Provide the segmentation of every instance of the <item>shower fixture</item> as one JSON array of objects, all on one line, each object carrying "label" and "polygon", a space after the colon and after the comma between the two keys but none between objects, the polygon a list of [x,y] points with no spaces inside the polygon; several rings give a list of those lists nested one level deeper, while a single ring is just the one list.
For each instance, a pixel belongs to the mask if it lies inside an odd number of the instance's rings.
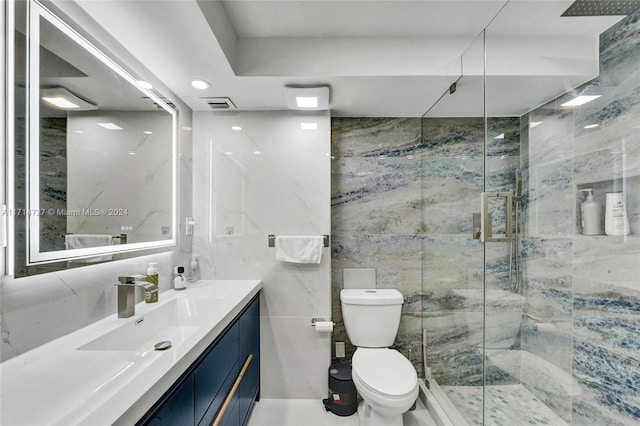
[{"label": "shower fixture", "polygon": [[565,17],[601,16],[624,16],[629,15],[640,9],[640,1],[624,0],[577,0],[569,6],[569,8],[560,16]]}]

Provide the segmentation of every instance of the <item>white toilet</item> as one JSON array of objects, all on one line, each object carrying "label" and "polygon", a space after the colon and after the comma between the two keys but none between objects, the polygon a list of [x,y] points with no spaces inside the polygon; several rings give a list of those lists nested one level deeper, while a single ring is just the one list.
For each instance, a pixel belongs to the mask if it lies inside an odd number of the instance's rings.
[{"label": "white toilet", "polygon": [[402,426],[402,414],[412,406],[419,394],[416,370],[406,357],[397,351],[389,348],[395,340],[401,316],[401,307],[404,301],[402,294],[394,289],[343,289],[340,294],[343,318],[347,334],[352,344],[357,347],[352,360],[352,377],[357,391],[363,399],[358,408],[360,426]]}]

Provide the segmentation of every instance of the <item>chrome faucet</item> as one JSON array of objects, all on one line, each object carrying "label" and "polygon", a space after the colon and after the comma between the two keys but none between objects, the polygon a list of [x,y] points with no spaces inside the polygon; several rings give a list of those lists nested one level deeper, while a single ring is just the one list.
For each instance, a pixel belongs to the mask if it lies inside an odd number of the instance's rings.
[{"label": "chrome faucet", "polygon": [[150,292],[157,293],[159,289],[158,286],[146,281],[146,277],[143,275],[129,275],[127,276],[118,276],[118,282],[113,285],[118,286],[118,318],[127,318],[135,315],[135,287],[141,287]]}]

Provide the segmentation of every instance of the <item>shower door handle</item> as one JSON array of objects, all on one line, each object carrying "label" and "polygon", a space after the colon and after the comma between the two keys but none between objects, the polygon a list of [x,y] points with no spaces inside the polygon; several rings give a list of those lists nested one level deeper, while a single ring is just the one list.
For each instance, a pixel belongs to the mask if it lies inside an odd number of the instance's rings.
[{"label": "shower door handle", "polygon": [[[481,203],[480,238],[482,242],[512,242],[512,194],[509,192],[483,192],[481,195]],[[504,203],[505,229],[504,235],[496,236],[493,235],[492,226],[492,216],[498,217],[501,215],[492,215],[489,211],[490,198],[498,198],[502,199]]]}]

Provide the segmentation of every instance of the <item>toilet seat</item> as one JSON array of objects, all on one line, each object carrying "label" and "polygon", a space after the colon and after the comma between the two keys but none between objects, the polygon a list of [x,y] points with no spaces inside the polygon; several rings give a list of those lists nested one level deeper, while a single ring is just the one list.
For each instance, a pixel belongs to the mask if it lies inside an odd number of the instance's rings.
[{"label": "toilet seat", "polygon": [[416,394],[417,386],[417,374],[415,369],[408,359],[395,350],[387,348],[357,348],[352,358],[352,374],[355,380],[365,389],[361,389],[370,392],[386,399],[405,399]]}]

